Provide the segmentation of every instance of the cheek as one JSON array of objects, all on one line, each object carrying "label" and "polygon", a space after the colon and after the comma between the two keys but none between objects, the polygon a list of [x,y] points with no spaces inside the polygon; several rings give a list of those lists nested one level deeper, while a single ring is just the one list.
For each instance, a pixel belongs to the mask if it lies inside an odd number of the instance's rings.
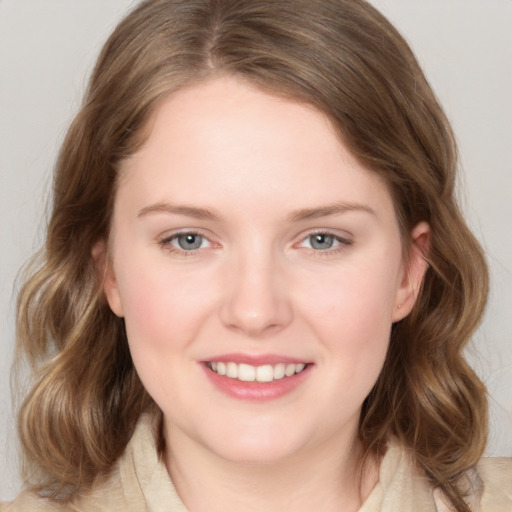
[{"label": "cheek", "polygon": [[126,332],[131,355],[138,374],[145,388],[162,408],[169,394],[169,382],[173,383],[173,389],[177,390],[187,382],[172,377],[192,370],[186,364],[190,362],[184,359],[190,346],[195,338],[202,322],[201,316],[205,311],[198,303],[198,294],[190,293],[191,287],[177,276],[172,275],[155,265],[141,266],[132,264],[126,266],[127,274],[120,273],[119,283],[121,299],[123,304]]},{"label": "cheek", "polygon": [[[132,275],[130,279],[123,279],[123,275],[119,280],[119,289],[125,315],[125,321],[130,340],[142,337],[146,334],[163,332],[170,317],[164,313],[174,310],[171,305],[166,300],[166,291],[161,282],[155,281],[154,276],[148,274],[148,272],[137,272],[132,270]],[[156,339],[152,335],[150,339]]]},{"label": "cheek", "polygon": [[324,325],[329,331],[343,336],[343,332],[367,332],[378,331],[383,328],[388,331],[391,326],[396,288],[392,270],[387,274],[378,272],[374,269],[365,267],[361,269],[347,269],[335,275],[328,275],[323,283],[321,279],[316,278],[306,285],[308,293],[304,293],[304,303],[307,304],[306,309],[312,312],[311,317],[318,319],[317,325]]},{"label": "cheek", "polygon": [[373,264],[356,268],[345,269],[335,276],[331,274],[329,280],[311,280],[308,287],[310,293],[303,295],[304,299],[302,309],[316,335],[322,342],[326,350],[326,357],[332,358],[337,366],[340,375],[346,376],[346,386],[361,386],[371,388],[381,370],[387,351],[392,323],[392,316],[397,277],[389,267]]},{"label": "cheek", "polygon": [[163,351],[171,352],[189,343],[196,334],[213,303],[212,283],[201,272],[188,272],[178,269],[170,270],[165,258],[160,259],[152,258],[148,264],[144,264],[144,251],[129,260],[125,259],[118,275],[118,283],[124,314],[128,340],[133,353],[137,352],[139,346],[155,349],[157,355]]}]

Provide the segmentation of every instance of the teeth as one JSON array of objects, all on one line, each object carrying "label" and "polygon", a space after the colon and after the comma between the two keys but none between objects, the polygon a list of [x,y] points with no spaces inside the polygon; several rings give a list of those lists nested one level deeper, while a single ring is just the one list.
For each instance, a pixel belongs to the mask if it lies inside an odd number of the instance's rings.
[{"label": "teeth", "polygon": [[285,370],[285,375],[288,377],[294,375],[295,371],[295,365],[293,364],[287,364]]},{"label": "teeth", "polygon": [[226,365],[226,376],[230,378],[237,379],[238,377],[238,366],[236,363],[232,362],[228,362]]},{"label": "teeth", "polygon": [[222,376],[225,375],[226,375],[226,364],[222,362],[218,362],[217,365],[216,373],[217,373]]},{"label": "teeth", "polygon": [[239,380],[244,381],[251,382],[255,380],[256,376],[256,371],[255,367],[248,365],[244,364],[240,364],[238,367],[238,378]]},{"label": "teeth", "polygon": [[270,382],[274,379],[273,372],[273,367],[270,365],[263,365],[265,366],[260,366],[256,368],[256,380],[259,382]]},{"label": "teeth", "polygon": [[209,368],[216,373],[222,376],[246,382],[259,382],[264,383],[292,376],[303,371],[307,365],[303,363],[298,364],[288,363],[279,363],[275,365],[264,365],[256,367],[246,364],[238,364],[234,362],[214,362],[208,364]]},{"label": "teeth", "polygon": [[281,379],[285,377],[285,373],[286,365],[283,363],[281,363],[274,366],[274,379]]}]

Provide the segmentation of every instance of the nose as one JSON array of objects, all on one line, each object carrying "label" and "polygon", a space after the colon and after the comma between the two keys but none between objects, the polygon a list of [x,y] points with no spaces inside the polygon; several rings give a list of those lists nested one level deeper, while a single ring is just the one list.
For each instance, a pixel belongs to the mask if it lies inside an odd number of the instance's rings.
[{"label": "nose", "polygon": [[228,273],[228,281],[223,292],[223,298],[220,308],[220,317],[223,324],[231,330],[235,330],[254,338],[276,333],[284,329],[291,323],[293,316],[293,311],[284,271],[271,255],[253,255],[245,258],[239,257],[230,266]]}]

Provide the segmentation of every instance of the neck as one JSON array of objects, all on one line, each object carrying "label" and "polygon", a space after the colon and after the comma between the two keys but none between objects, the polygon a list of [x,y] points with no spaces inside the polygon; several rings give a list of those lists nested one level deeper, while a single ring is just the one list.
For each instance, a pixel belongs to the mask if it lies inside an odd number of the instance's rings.
[{"label": "neck", "polygon": [[324,512],[357,511],[378,480],[378,466],[374,460],[367,464],[364,471],[360,472],[361,450],[355,436],[336,442],[333,449],[333,441],[326,442],[324,446],[272,463],[249,463],[229,461],[212,453],[179,432],[166,429],[167,452],[165,457],[167,468],[179,495],[190,512],[232,512],[241,510],[275,512],[285,510],[297,512],[320,510]]}]

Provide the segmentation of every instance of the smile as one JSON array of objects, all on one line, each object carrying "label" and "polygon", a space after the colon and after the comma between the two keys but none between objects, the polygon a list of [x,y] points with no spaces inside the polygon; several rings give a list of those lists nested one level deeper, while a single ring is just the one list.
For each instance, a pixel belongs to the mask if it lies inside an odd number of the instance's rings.
[{"label": "smile", "polygon": [[269,364],[258,366],[253,366],[248,364],[232,362],[207,362],[206,366],[216,374],[244,382],[252,382],[267,383],[293,376],[300,373],[305,369],[307,365],[303,363],[293,364],[295,363],[280,363],[273,365]]}]

